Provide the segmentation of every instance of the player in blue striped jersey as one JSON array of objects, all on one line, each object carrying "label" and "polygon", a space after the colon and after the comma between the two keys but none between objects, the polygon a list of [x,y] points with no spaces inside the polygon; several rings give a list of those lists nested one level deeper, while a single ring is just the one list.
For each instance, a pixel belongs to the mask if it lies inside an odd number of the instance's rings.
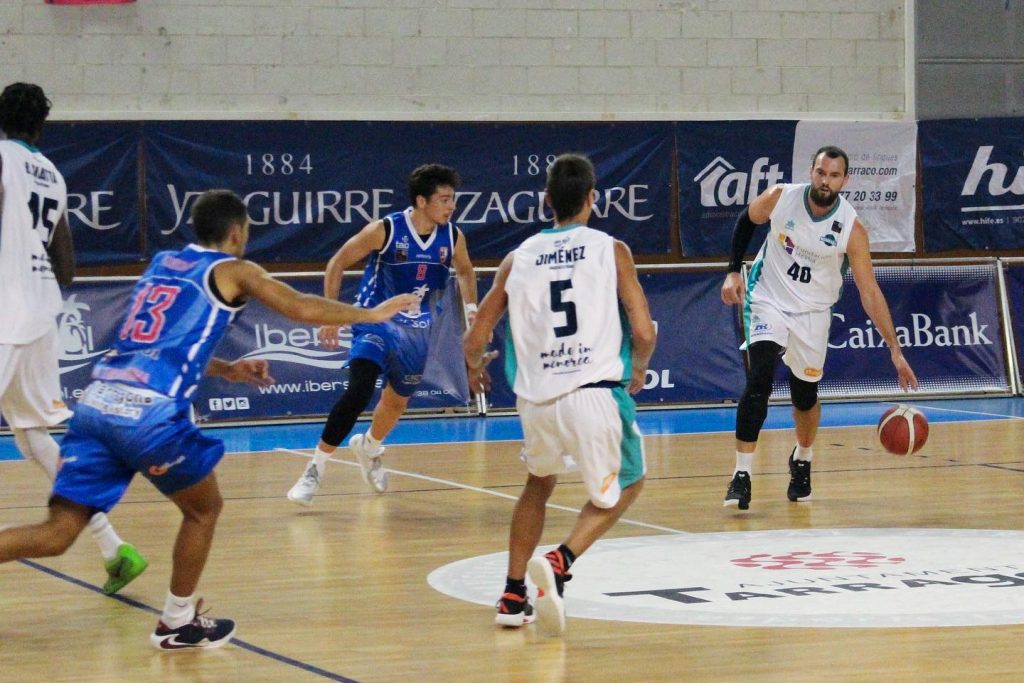
[{"label": "player in blue striped jersey", "polygon": [[203,435],[192,421],[190,401],[203,373],[230,380],[265,385],[272,382],[265,360],[224,361],[211,354],[240,308],[251,298],[296,321],[321,324],[371,323],[386,320],[419,301],[412,295],[397,296],[369,309],[357,307],[298,292],[270,276],[262,267],[241,258],[248,239],[248,218],[245,205],[238,196],[224,189],[205,192],[191,210],[198,242],[178,251],[157,254],[135,287],[112,349],[95,365],[92,382],[81,397],[61,447],[62,464],[50,500],[49,518],[43,523],[0,531],[0,563],[19,558],[60,555],[69,547],[96,511],[110,511],[120,500],[137,471],[147,478],[182,511],[183,518],[174,549],[170,588],[158,627],[149,639],[160,650],[218,647],[228,642],[235,629],[233,620],[210,618],[200,615],[193,596],[212,543],[215,525],[223,503],[213,470],[225,452],[222,441]]},{"label": "player in blue striped jersey", "polygon": [[[321,484],[326,463],[368,405],[382,372],[386,382],[367,433],[353,436],[348,444],[360,463],[364,479],[377,493],[387,490],[387,475],[380,462],[384,449],[381,443],[399,421],[421,380],[429,348],[435,306],[447,284],[451,269],[455,270],[463,303],[471,323],[476,307],[477,295],[476,280],[463,233],[451,222],[460,179],[455,169],[431,163],[416,168],[409,177],[410,207],[373,222],[349,239],[329,261],[325,275],[324,295],[336,299],[340,293],[343,271],[367,259],[357,299],[358,307],[373,306],[386,297],[402,293],[414,293],[420,304],[384,323],[352,326],[353,341],[349,359],[349,386],[331,410],[311,461],[288,494],[290,501],[309,506]],[[319,333],[322,344],[330,350],[338,346],[338,326],[324,326]]]}]

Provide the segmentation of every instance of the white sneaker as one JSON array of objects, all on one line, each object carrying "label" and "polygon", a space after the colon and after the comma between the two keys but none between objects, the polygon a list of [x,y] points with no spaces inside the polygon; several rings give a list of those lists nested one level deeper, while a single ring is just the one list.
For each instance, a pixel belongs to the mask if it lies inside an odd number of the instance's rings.
[{"label": "white sneaker", "polygon": [[356,434],[349,440],[348,447],[356,456],[360,465],[363,479],[368,484],[378,493],[384,493],[388,487],[388,475],[382,466],[382,456],[385,450],[384,446],[378,446],[373,452],[366,446],[364,434]]},{"label": "white sneaker", "polygon": [[315,495],[318,491],[321,485],[321,480],[320,473],[315,463],[311,460],[307,466],[303,473],[295,484],[289,491],[286,497],[293,502],[305,506],[311,506]]},{"label": "white sneaker", "polygon": [[556,579],[551,565],[545,556],[531,558],[526,566],[529,577],[538,588],[538,595],[535,605],[535,610],[538,628],[544,636],[559,636],[563,634],[566,626],[564,605],[564,601],[558,590]]}]

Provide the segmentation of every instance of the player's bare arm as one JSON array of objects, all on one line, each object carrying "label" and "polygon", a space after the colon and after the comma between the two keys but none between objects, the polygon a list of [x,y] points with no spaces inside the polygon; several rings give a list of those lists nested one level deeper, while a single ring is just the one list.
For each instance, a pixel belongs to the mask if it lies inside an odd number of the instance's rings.
[{"label": "player's bare arm", "polygon": [[738,221],[733,237],[730,267],[721,290],[722,301],[728,305],[741,304],[745,296],[745,284],[739,272],[743,256],[746,252],[752,236],[754,227],[768,222],[783,190],[782,185],[774,185],[763,192],[749,205]]},{"label": "player's bare arm", "polygon": [[65,214],[60,217],[51,237],[47,250],[55,277],[62,288],[70,285],[74,277],[75,263],[72,234]]},{"label": "player's bare arm", "polygon": [[900,387],[905,390],[916,388],[918,384],[916,376],[904,357],[898,341],[888,305],[874,275],[867,231],[858,219],[854,224],[847,248],[847,253],[853,277],[859,293],[862,305],[890,349],[891,360],[897,371]]},{"label": "player's bare arm", "polygon": [[276,383],[274,379],[269,373],[269,363],[264,359],[241,359],[230,361],[215,357],[209,361],[205,371],[205,375],[218,377],[236,383],[245,383],[263,387]]},{"label": "player's bare arm", "polygon": [[213,275],[220,292],[229,301],[257,300],[269,308],[295,321],[314,324],[345,325],[363,322],[381,322],[389,319],[396,314],[419,303],[415,295],[405,294],[394,297],[371,309],[366,309],[312,295],[299,292],[283,282],[274,278],[260,266],[250,261],[237,259],[219,264],[215,267]]},{"label": "player's bare arm", "polygon": [[614,246],[616,264],[618,296],[622,304],[631,327],[632,347],[632,356],[631,360],[632,370],[628,391],[633,395],[643,388],[647,369],[656,344],[656,331],[650,314],[648,302],[638,279],[635,263],[629,247],[624,243],[616,239]]},{"label": "player's bare arm", "polygon": [[472,324],[476,313],[473,309],[477,306],[478,296],[476,274],[469,256],[466,237],[460,229],[456,228],[458,236],[453,255],[452,261],[464,306],[466,307],[468,324]]},{"label": "player's bare arm", "polygon": [[481,302],[473,323],[464,335],[463,345],[471,389],[478,394],[490,389],[490,377],[487,371],[487,364],[498,355],[497,351],[485,351],[493,330],[505,313],[508,303],[508,298],[505,286],[513,263],[514,253],[509,253],[504,258],[497,271],[493,285]]}]

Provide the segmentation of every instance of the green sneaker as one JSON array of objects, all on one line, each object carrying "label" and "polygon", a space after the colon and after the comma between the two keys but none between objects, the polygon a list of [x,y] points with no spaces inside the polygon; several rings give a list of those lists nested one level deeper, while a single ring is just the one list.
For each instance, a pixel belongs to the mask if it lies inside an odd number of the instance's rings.
[{"label": "green sneaker", "polygon": [[108,595],[116,593],[141,574],[148,566],[148,561],[139,553],[135,547],[127,543],[122,543],[117,549],[117,557],[106,562],[106,571],[109,577],[103,587],[103,592]]}]

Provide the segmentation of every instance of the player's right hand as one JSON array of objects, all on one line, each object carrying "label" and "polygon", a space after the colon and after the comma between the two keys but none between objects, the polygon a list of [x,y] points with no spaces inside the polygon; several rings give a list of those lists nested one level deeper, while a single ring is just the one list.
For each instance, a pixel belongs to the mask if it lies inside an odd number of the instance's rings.
[{"label": "player's right hand", "polygon": [[339,335],[340,326],[336,325],[324,325],[319,328],[318,337],[320,342],[326,350],[334,350],[338,348],[340,344],[340,333]]},{"label": "player's right hand", "polygon": [[723,302],[728,305],[739,304],[743,302],[745,295],[745,286],[740,273],[730,271],[727,275],[721,289],[721,297]]},{"label": "player's right hand", "polygon": [[370,310],[372,317],[372,322],[382,322],[390,319],[395,315],[403,311],[414,309],[420,304],[420,297],[413,294],[401,294],[387,300]]}]

